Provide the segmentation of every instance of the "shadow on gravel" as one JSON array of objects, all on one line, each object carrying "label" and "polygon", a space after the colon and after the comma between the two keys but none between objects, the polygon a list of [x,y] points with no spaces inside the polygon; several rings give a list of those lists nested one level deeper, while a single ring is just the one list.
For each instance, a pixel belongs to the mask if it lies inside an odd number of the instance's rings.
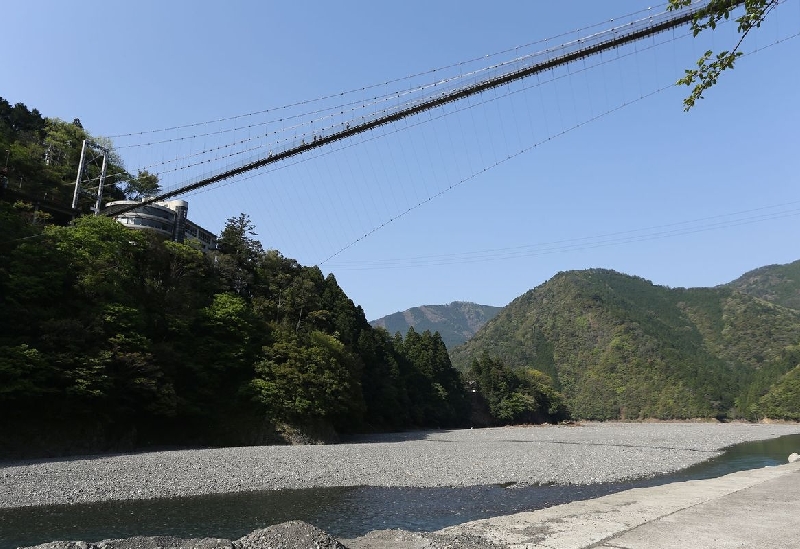
[{"label": "shadow on gravel", "polygon": [[392,443],[414,441],[425,441],[448,442],[447,440],[441,440],[442,437],[454,432],[464,430],[431,429],[433,430],[420,430],[401,432],[352,435],[342,436],[339,443],[346,444],[379,443]]}]

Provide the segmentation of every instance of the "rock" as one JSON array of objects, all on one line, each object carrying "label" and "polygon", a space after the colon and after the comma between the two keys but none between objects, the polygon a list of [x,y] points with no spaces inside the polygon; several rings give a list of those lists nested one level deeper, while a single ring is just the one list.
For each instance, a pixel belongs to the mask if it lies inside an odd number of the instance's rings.
[{"label": "rock", "polygon": [[307,523],[300,521],[290,521],[263,529],[257,530],[233,542],[233,549],[348,549],[327,533]]},{"label": "rock", "polygon": [[397,529],[381,530],[369,532],[365,535],[353,540],[344,540],[347,546],[351,549],[431,549],[432,545],[431,542],[420,534]]},{"label": "rock", "polygon": [[789,455],[788,460],[789,463],[793,463],[796,461],[800,460],[800,454],[796,453],[793,453]]}]

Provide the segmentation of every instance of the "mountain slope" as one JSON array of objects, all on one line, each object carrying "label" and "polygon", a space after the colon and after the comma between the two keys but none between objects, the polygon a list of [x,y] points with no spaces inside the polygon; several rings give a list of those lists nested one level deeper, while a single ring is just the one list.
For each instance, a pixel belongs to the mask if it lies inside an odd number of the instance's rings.
[{"label": "mountain slope", "polygon": [[729,287],[750,295],[787,307],[800,310],[800,260],[788,264],[764,266],[748,272],[725,286]]},{"label": "mountain slope", "polygon": [[599,419],[656,417],[663,418],[711,417],[727,413],[761,368],[780,362],[780,366],[768,369],[781,376],[792,367],[781,362],[785,348],[800,343],[800,313],[727,288],[668,289],[640,278],[600,269],[559,273],[549,281],[515,299],[469,341],[451,352],[454,365],[463,371],[483,352],[500,359],[513,368],[532,367],[551,375],[575,417]]},{"label": "mountain slope", "polygon": [[370,322],[371,326],[384,328],[391,333],[400,332],[404,335],[412,325],[418,333],[428,330],[434,332],[438,331],[448,349],[465,342],[475,334],[485,323],[496,315],[503,308],[467,302],[456,301],[446,305],[427,305],[392,314]]}]

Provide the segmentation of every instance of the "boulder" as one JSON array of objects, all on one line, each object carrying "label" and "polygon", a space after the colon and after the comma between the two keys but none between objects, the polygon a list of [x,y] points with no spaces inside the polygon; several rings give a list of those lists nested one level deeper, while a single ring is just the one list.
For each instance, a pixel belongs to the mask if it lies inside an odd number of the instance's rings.
[{"label": "boulder", "polygon": [[322,530],[302,521],[289,521],[263,529],[257,530],[233,542],[233,549],[348,549],[334,538]]}]

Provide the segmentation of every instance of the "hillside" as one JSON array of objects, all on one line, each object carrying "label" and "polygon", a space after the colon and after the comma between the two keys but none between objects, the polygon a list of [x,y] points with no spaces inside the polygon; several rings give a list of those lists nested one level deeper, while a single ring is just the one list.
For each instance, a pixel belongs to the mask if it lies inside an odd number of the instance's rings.
[{"label": "hillside", "polygon": [[788,264],[764,266],[748,272],[725,286],[735,289],[747,294],[787,307],[800,310],[800,260]]},{"label": "hillside", "polygon": [[[0,366],[0,459],[138,449],[155,445],[233,445],[335,438],[337,433],[468,425],[470,398],[440,336],[426,331],[397,338],[369,326],[362,310],[344,293],[332,273],[326,276],[316,267],[304,266],[274,250],[264,250],[246,213],[229,218],[214,250],[203,251],[189,243],[174,242],[152,231],[133,231],[107,216],[85,215],[96,199],[81,194],[75,211],[71,206],[83,141],[110,143],[87,132],[77,118],[71,123],[45,117],[22,103],[12,105],[0,96],[0,150],[7,151],[0,173]],[[158,177],[145,171],[126,173],[113,149],[106,148],[109,176],[103,188],[105,199],[137,198],[157,191]],[[93,163],[84,170],[85,179],[96,181],[100,168]]]},{"label": "hillside", "polygon": [[532,367],[550,375],[575,417],[600,419],[657,417],[662,418],[712,417],[722,415],[755,413],[758,399],[783,375],[797,365],[791,348],[800,341],[800,312],[725,287],[687,289],[656,286],[646,280],[604,269],[560,273],[547,282],[515,299],[469,341],[451,352],[454,365],[464,372],[473,359],[487,353],[514,368]]},{"label": "hillside", "polygon": [[392,314],[370,322],[373,327],[382,327],[392,334],[398,332],[405,334],[412,325],[418,333],[427,330],[434,332],[438,331],[449,350],[463,343],[473,336],[486,322],[493,318],[503,308],[467,302],[456,301],[446,305],[427,305]]}]

